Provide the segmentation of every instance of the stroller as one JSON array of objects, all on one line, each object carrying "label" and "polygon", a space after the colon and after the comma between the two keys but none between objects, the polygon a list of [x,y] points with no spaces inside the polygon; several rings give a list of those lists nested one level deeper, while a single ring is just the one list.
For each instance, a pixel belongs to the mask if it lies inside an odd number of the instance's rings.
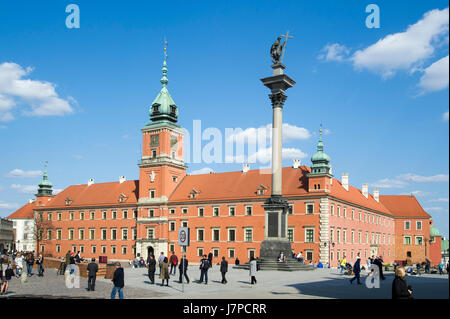
[{"label": "stroller", "polygon": [[353,268],[351,264],[350,263],[346,263],[345,268],[344,276],[345,275],[353,275]]}]

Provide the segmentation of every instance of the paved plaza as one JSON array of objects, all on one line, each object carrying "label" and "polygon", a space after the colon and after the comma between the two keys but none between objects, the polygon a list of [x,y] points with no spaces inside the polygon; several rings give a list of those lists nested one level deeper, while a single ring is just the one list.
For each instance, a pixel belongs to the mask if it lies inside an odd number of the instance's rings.
[{"label": "paved plaza", "polygon": [[[227,275],[228,284],[222,285],[218,266],[213,267],[209,272],[209,280],[208,285],[197,283],[200,273],[197,266],[193,266],[187,271],[192,283],[184,285],[184,294],[182,290],[182,286],[178,281],[178,269],[176,276],[171,276],[169,287],[160,286],[161,281],[156,274],[156,285],[151,285],[145,268],[135,269],[125,267],[125,298],[175,298],[206,299],[270,299],[274,298],[287,299],[295,298],[314,299],[330,298],[345,299],[391,299],[391,286],[394,276],[392,272],[385,273],[387,279],[381,282],[380,288],[368,289],[365,285],[365,274],[363,270],[362,285],[348,283],[351,276],[341,275],[337,269],[317,269],[313,271],[287,272],[261,271],[257,273],[258,284],[250,285],[248,270],[235,269],[231,268]],[[62,296],[72,298],[108,298],[112,287],[111,281],[106,279],[97,279],[96,292],[86,292],[87,282],[86,278],[81,278],[80,288],[66,288],[63,276],[57,276],[55,269],[47,269],[45,277],[41,278],[33,275],[26,284],[21,284],[20,280],[15,278],[11,279],[8,297],[19,297],[25,295],[48,296]],[[416,299],[449,299],[449,283],[447,275],[433,275],[410,276],[406,277],[408,284],[413,287],[413,294]]]}]

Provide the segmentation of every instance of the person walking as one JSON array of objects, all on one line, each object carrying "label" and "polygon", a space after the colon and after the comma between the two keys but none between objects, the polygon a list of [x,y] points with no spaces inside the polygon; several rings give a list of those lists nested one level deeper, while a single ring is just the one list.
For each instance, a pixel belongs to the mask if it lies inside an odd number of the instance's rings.
[{"label": "person walking", "polygon": [[23,259],[20,253],[18,253],[15,258],[14,263],[15,261],[16,271],[16,277],[20,278],[23,268]]},{"label": "person walking", "polygon": [[160,279],[162,279],[161,287],[162,286],[164,286],[164,282],[166,279],[167,283],[166,286],[169,286],[169,281],[170,277],[169,272],[169,264],[168,259],[169,258],[165,257],[161,265]]},{"label": "person walking", "polygon": [[425,270],[426,273],[429,274],[430,274],[430,263],[429,259],[426,259]]},{"label": "person walking", "polygon": [[96,262],[95,258],[92,258],[90,263],[89,263],[87,267],[88,275],[88,291],[95,291],[96,273],[97,275],[98,270],[98,266]]},{"label": "person walking", "polygon": [[211,250],[208,255],[208,259],[210,266],[210,268],[212,268],[213,262],[212,263],[213,258],[213,254]]},{"label": "person walking", "polygon": [[123,295],[124,281],[124,271],[119,262],[115,262],[115,269],[112,281],[114,285],[114,286],[111,293],[111,299],[115,299],[115,298],[117,291],[119,295],[119,299],[124,299]]},{"label": "person walking", "polygon": [[41,255],[39,255],[37,261],[36,259],[36,263],[38,266],[38,275],[39,277],[43,277],[44,275],[44,257]]},{"label": "person walking", "polygon": [[153,254],[150,254],[147,259],[148,276],[151,283],[152,284],[154,284],[155,278],[156,265],[156,261],[154,258]]},{"label": "person walking", "polygon": [[160,272],[161,275],[161,270],[162,264],[164,260],[165,256],[164,257],[164,252],[161,252],[160,256],[159,256],[158,261]]},{"label": "person walking", "polygon": [[210,263],[206,256],[207,255],[203,255],[203,258],[201,259],[199,269],[201,270],[201,274],[200,279],[198,283],[202,283],[204,278],[205,278],[205,284],[209,283],[208,282],[208,270],[210,267]]},{"label": "person walking", "polygon": [[416,265],[417,275],[421,275],[420,269],[421,267],[420,263],[417,263]]},{"label": "person walking", "polygon": [[379,270],[379,274],[381,279],[384,280],[385,280],[385,278],[383,274],[382,264],[383,262],[382,256],[378,256],[380,257],[376,257],[373,263],[378,266]]},{"label": "person walking", "polygon": [[251,278],[251,284],[256,284],[257,282],[256,277],[257,267],[257,263],[254,257],[252,256],[251,256],[249,264],[249,274]]},{"label": "person walking", "polygon": [[442,275],[444,274],[443,270],[444,266],[444,264],[442,260],[441,259],[441,263],[440,261],[438,268],[439,270],[439,274]]},{"label": "person walking", "polygon": [[9,282],[14,275],[14,272],[11,266],[7,257],[5,257],[2,264],[1,269],[1,279],[2,277],[1,283],[0,294],[2,295],[6,295],[8,290],[9,284]]},{"label": "person walking", "polygon": [[235,262],[235,266],[238,266],[240,263],[239,259],[237,258],[239,257],[236,257]]},{"label": "person walking", "polygon": [[183,256],[179,264],[179,283],[182,283],[182,278],[184,274],[184,276],[188,285],[190,281],[188,276],[187,273],[188,265],[188,261],[185,256]]},{"label": "person walking", "polygon": [[395,277],[392,284],[392,299],[412,299],[412,290],[411,286],[408,286],[406,281],[405,278],[405,271],[404,267],[397,267],[395,274]]},{"label": "person walking", "polygon": [[27,266],[27,272],[29,277],[31,277],[33,275],[32,271],[34,263],[34,257],[32,253],[29,253],[27,256],[26,262]]},{"label": "person walking", "polygon": [[170,275],[176,275],[176,269],[178,262],[178,258],[173,251],[172,254],[169,260],[170,266]]},{"label": "person walking", "polygon": [[340,273],[343,273],[344,269],[345,271],[346,261],[346,256],[344,255],[342,260],[340,262]]},{"label": "person walking", "polygon": [[228,270],[228,262],[226,260],[224,256],[223,255],[220,267],[220,271],[222,276],[222,280],[221,283],[226,285],[227,281],[225,276]]},{"label": "person walking", "polygon": [[360,274],[361,270],[360,263],[361,257],[360,259],[359,253],[356,259],[355,263],[353,267],[354,277],[351,279],[350,280],[351,285],[356,278],[359,285],[361,285],[360,278]]}]

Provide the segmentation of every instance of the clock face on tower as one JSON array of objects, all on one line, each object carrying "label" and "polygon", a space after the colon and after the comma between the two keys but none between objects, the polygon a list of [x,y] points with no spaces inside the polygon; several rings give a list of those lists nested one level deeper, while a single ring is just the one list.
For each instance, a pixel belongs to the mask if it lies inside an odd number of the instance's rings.
[{"label": "clock face on tower", "polygon": [[150,147],[154,147],[159,146],[159,135],[151,135],[150,140]]}]

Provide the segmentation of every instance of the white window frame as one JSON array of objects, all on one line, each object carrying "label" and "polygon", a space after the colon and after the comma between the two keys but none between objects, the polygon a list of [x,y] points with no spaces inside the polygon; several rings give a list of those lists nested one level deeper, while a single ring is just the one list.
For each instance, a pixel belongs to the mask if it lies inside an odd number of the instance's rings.
[{"label": "white window frame", "polygon": [[[227,228],[227,242],[236,242],[237,233],[236,232],[236,228],[234,227],[229,227],[231,228]],[[235,237],[233,241],[230,241],[230,231],[233,230],[234,232],[234,237]]]},{"label": "white window frame", "polygon": [[[229,206],[228,209],[229,207],[228,211],[229,209],[229,214],[227,215],[234,217],[232,216],[236,216],[236,206],[232,205],[234,206]],[[233,209],[234,213],[232,215],[231,212]]]},{"label": "white window frame", "polygon": [[[411,230],[411,221],[405,221],[404,224],[404,230]],[[408,228],[407,226],[408,224]]]},{"label": "white window frame", "polygon": [[[307,243],[315,243],[315,228],[313,227],[305,227],[304,230],[304,242]],[[313,234],[312,239],[312,241],[308,241],[308,238],[307,234],[309,230],[312,230]]]}]

